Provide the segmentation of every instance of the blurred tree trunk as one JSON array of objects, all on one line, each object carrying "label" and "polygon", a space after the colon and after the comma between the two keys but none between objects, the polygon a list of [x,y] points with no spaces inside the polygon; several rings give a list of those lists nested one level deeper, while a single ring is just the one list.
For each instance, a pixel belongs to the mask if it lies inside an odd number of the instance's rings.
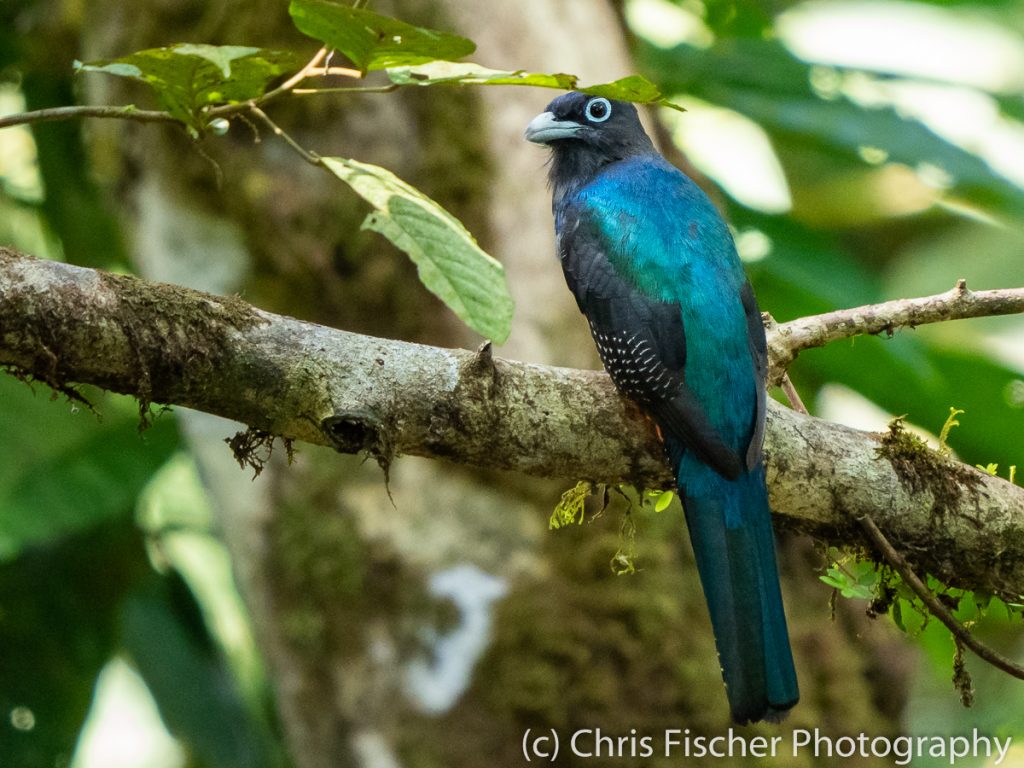
[{"label": "blurred tree trunk", "polygon": [[[545,520],[563,488],[517,476],[489,475],[404,457],[391,466],[389,492],[379,467],[304,445],[291,467],[278,455],[257,481],[237,468],[222,440],[239,428],[205,415],[178,411],[211,496],[267,663],[289,748],[298,767],[518,765],[524,728],[601,728],[616,735],[681,727],[704,733],[725,727],[727,712],[710,631],[678,508],[659,516],[636,512],[639,574],[615,578],[608,561],[630,543],[620,531],[626,511],[621,501],[585,527],[550,535]],[[420,286],[410,263],[381,239],[358,230],[366,210],[346,188],[301,161],[280,142],[237,120],[228,137],[193,146],[182,133],[166,128],[112,123],[90,126],[94,161],[118,201],[138,268],[146,276],[219,292],[239,292],[261,307],[352,330],[463,347],[480,343]],[[323,154],[338,154],[384,165],[447,205],[507,267],[518,313],[504,356],[567,365],[597,365],[587,331],[566,291],[553,250],[543,152],[521,140],[523,127],[553,93],[527,89],[417,89],[389,95],[277,103],[271,113],[300,143]],[[471,0],[397,0],[374,6],[415,23],[455,29],[479,43],[476,60],[488,66],[574,72],[586,82],[614,79],[632,72],[617,15],[605,2],[528,0],[510,5]],[[882,670],[860,618],[844,613],[830,625],[827,590],[812,576],[817,565],[808,547],[789,540],[783,544],[787,602],[805,698],[790,722],[834,732],[896,732],[900,709],[886,694],[900,665]],[[217,2],[96,0],[83,22],[83,59],[183,41],[293,47],[313,53],[316,46],[293,31],[279,0],[224,0]],[[89,101],[146,103],[145,97],[112,78],[88,79]]]}]

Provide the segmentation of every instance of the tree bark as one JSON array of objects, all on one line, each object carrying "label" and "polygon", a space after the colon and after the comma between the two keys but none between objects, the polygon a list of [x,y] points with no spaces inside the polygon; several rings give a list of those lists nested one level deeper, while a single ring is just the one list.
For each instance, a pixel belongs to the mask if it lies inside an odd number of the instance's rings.
[{"label": "tree bark", "polygon": [[[329,446],[344,453],[368,452],[386,469],[397,455],[409,454],[489,469],[641,487],[669,487],[672,483],[654,430],[633,405],[617,395],[605,373],[546,367],[493,358],[488,345],[473,353],[352,334],[257,310],[243,301],[27,257],[0,248],[0,362],[67,392],[72,383],[87,383],[137,397],[145,408],[151,402],[186,406],[245,423],[262,434]],[[772,401],[766,436],[766,454],[772,506],[784,525],[838,546],[866,546],[854,520],[869,514],[918,567],[959,586],[1012,597],[1024,591],[1024,489],[933,452],[896,427],[884,435],[869,434],[796,413]],[[237,458],[256,461],[252,447],[235,446]]]}]

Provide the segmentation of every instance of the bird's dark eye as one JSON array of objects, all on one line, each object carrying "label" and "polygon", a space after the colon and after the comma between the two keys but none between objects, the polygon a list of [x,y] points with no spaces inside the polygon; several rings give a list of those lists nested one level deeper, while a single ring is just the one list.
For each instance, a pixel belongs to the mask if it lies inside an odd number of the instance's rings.
[{"label": "bird's dark eye", "polygon": [[592,122],[600,123],[606,121],[611,115],[611,105],[608,99],[601,97],[590,100],[585,109],[585,116]]}]

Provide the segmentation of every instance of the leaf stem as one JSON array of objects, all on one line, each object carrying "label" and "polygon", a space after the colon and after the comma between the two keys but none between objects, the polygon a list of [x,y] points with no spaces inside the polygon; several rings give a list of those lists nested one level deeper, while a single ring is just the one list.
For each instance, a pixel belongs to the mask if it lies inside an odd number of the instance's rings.
[{"label": "leaf stem", "polygon": [[[262,95],[255,100],[262,105],[267,103],[294,89],[300,82],[308,77],[314,70],[318,68],[327,56],[331,49],[323,45],[306,65],[278,87]],[[216,110],[210,110],[212,114]]]},{"label": "leaf stem", "polygon": [[389,93],[394,91],[403,86],[401,84],[394,83],[385,86],[343,87],[339,87],[308,89],[293,89],[292,94],[301,96],[344,93]]}]

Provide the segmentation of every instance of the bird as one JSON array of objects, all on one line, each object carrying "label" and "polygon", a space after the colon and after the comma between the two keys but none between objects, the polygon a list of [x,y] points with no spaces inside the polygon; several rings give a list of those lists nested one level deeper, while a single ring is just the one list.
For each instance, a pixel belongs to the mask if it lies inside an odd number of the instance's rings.
[{"label": "bird", "polygon": [[767,347],[761,313],[727,225],[703,190],[657,151],[632,104],[576,91],[557,96],[526,128],[525,139],[551,148],[549,174],[557,253],[568,285],[589,325],[601,359],[618,391],[635,401],[656,425],[676,481],[711,622],[732,719],[740,724],[781,721],[798,701],[799,692],[779,583],[762,448],[766,406]]}]

